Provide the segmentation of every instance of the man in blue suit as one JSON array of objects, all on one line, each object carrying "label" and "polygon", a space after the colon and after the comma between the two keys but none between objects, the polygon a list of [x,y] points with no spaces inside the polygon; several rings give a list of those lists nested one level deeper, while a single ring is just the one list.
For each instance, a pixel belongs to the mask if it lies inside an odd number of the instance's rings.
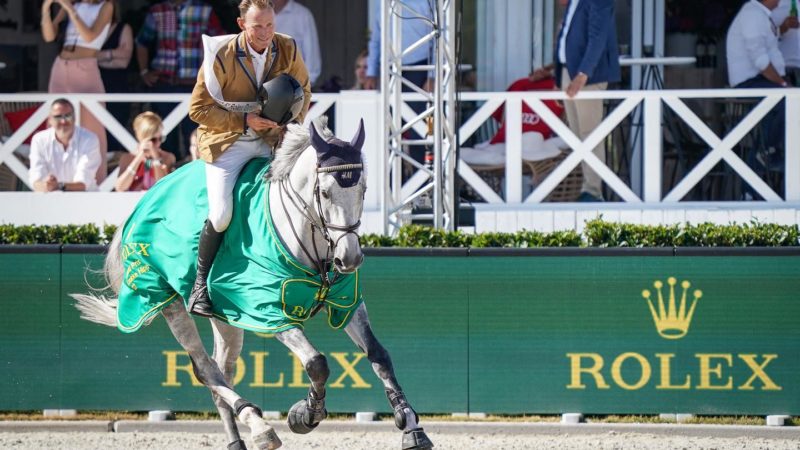
[{"label": "man in blue suit", "polygon": [[[555,56],[555,74],[558,85],[564,89],[569,97],[574,97],[580,90],[605,90],[609,83],[620,81],[620,71],[615,22],[614,0],[569,0],[557,42]],[[599,124],[603,118],[603,100],[581,100],[580,102],[568,101],[565,106],[569,127],[583,141]],[[602,179],[584,162],[582,166],[584,179],[579,201],[603,201],[602,192]],[[593,149],[593,153],[605,163],[605,151],[602,143]]]}]

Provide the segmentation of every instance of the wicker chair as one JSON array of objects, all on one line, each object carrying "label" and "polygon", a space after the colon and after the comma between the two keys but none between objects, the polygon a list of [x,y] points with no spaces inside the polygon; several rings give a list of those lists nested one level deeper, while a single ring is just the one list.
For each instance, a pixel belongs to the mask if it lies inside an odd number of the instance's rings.
[{"label": "wicker chair", "polygon": [[[581,164],[578,164],[548,195],[544,200],[546,202],[573,202],[577,200],[580,194],[583,180]],[[529,167],[533,175],[532,180],[532,185],[537,186],[546,179],[549,174],[568,156],[568,151],[562,151],[561,154],[555,157],[537,161],[522,160],[524,164]]]},{"label": "wicker chair", "polygon": [[[504,192],[505,165],[484,165],[470,164],[469,166],[476,172],[491,189],[500,195]],[[524,170],[529,170],[526,166]]]},{"label": "wicker chair", "polygon": [[[581,164],[578,164],[548,195],[543,202],[571,202],[576,201],[580,194],[583,180]],[[529,160],[523,159],[523,175],[531,175],[531,185],[535,187],[542,183],[547,177],[567,156],[570,150],[562,149],[560,154],[554,157],[540,160]],[[505,164],[487,165],[470,164],[471,168],[497,193],[502,193],[504,188]]]},{"label": "wicker chair", "polygon": [[[14,112],[33,107],[39,106],[42,103],[34,102],[0,102],[0,136],[9,136],[14,133],[9,123],[5,116],[5,113]],[[0,164],[0,191],[14,191],[22,189],[24,183],[4,164]],[[22,164],[28,166],[29,162],[26,158],[12,154],[8,157],[15,157],[19,159]]]}]

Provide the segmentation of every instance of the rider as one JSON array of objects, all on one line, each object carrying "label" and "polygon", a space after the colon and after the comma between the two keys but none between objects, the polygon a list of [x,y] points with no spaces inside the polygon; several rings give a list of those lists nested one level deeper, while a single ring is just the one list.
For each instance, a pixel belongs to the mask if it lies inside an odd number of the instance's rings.
[{"label": "rider", "polygon": [[268,111],[271,105],[260,105],[257,101],[264,82],[268,80],[282,81],[288,77],[275,78],[282,74],[288,74],[302,87],[303,97],[294,93],[295,104],[281,104],[292,111],[291,117],[302,124],[310,102],[310,86],[308,73],[297,45],[291,37],[275,32],[275,10],[270,0],[241,0],[239,5],[240,15],[237,22],[242,32],[237,35],[209,38],[204,36],[206,57],[192,94],[189,115],[198,125],[198,149],[200,157],[206,162],[206,176],[209,214],[201,233],[198,248],[197,275],[188,303],[190,313],[211,318],[212,305],[208,295],[206,281],[213,261],[232,216],[232,191],[239,173],[249,159],[268,155],[280,140],[286,123],[279,123],[281,115],[266,114],[274,120],[259,116],[259,112]]}]

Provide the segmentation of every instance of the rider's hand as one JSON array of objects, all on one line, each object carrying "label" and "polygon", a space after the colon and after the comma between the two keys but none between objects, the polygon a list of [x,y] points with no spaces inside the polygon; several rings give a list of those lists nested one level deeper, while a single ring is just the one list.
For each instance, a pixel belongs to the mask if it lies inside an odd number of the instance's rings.
[{"label": "rider's hand", "polygon": [[262,117],[255,114],[248,114],[246,120],[248,128],[250,128],[256,131],[262,131],[268,129],[275,128],[279,128],[278,124],[268,119]]}]

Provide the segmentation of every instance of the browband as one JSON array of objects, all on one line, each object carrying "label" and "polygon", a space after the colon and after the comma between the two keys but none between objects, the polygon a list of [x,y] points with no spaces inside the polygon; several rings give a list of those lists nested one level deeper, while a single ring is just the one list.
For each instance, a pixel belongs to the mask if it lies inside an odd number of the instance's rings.
[{"label": "browband", "polygon": [[348,164],[317,168],[317,173],[321,173],[334,172],[351,170],[356,169],[362,169],[364,165],[360,163],[358,164]]}]

